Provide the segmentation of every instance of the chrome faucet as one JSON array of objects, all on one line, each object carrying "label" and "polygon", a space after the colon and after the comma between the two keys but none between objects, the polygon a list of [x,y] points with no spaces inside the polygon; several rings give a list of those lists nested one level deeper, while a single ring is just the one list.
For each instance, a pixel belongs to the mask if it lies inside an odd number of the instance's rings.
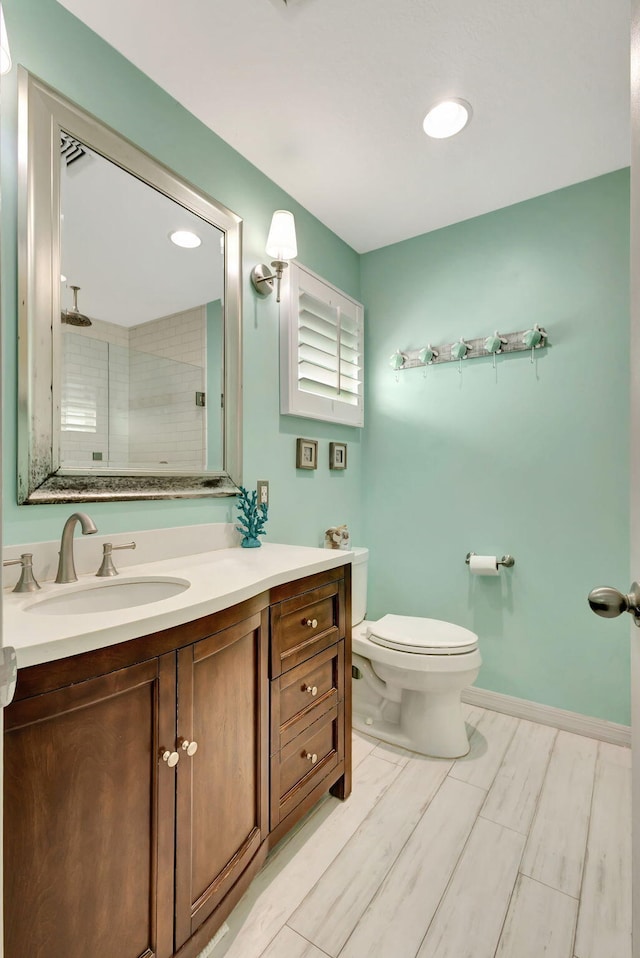
[{"label": "chrome faucet", "polygon": [[78,512],[71,515],[66,521],[62,533],[58,567],[55,583],[68,583],[78,581],[74,563],[73,547],[74,539],[74,531],[76,523],[80,522],[82,535],[94,534],[98,531],[94,522],[87,514]]}]

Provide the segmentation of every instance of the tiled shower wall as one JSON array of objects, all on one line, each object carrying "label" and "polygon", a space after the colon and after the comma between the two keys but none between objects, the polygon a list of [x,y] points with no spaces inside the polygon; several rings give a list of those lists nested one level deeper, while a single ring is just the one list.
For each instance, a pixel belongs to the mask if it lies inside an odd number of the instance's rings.
[{"label": "tiled shower wall", "polygon": [[93,461],[93,453],[101,453],[103,461],[113,467],[124,465],[175,464],[176,468],[202,470],[206,459],[205,409],[195,404],[195,392],[205,390],[206,325],[205,320],[206,307],[202,306],[131,328],[95,320],[90,328],[63,327],[63,428],[61,436],[61,459],[65,466],[82,467]]},{"label": "tiled shower wall", "polygon": [[200,471],[206,467],[206,433],[205,408],[196,405],[196,392],[206,390],[204,360],[206,353],[206,307],[202,306],[131,328],[130,333],[130,462],[144,464],[174,464],[180,469]]},{"label": "tiled shower wall", "polygon": [[[62,344],[63,386],[61,399],[62,407],[62,428],[60,442],[60,457],[65,466],[81,468],[92,462],[94,453],[102,454],[103,460],[126,460],[128,453],[128,418],[127,414],[129,382],[128,359],[129,329],[115,324],[94,320],[91,327],[62,326]],[[111,371],[112,389],[108,380]],[[111,418],[111,437],[108,431]]]},{"label": "tiled shower wall", "polygon": [[130,424],[129,407],[130,395],[129,346],[113,342],[109,347],[109,405],[108,409],[109,423],[109,439],[108,458],[111,466],[127,465],[129,458]]}]

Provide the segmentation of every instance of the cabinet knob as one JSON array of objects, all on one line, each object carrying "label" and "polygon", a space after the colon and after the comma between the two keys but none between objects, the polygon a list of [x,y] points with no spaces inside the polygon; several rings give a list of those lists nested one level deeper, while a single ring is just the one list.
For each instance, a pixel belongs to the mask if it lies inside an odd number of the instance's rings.
[{"label": "cabinet knob", "polygon": [[313,753],[308,753],[308,751],[305,755],[306,759],[313,765],[317,764],[318,758],[317,754]]},{"label": "cabinet knob", "polygon": [[317,686],[304,685],[302,690],[308,693],[314,698],[317,694],[318,690]]},{"label": "cabinet knob", "polygon": [[306,619],[304,624],[308,627],[312,628],[316,628],[318,624],[318,623],[317,619],[313,618],[315,619]]},{"label": "cabinet knob", "polygon": [[198,744],[194,741],[182,740],[181,745],[182,749],[185,750],[188,756],[191,757],[195,754],[198,748]]},{"label": "cabinet knob", "polygon": [[167,749],[162,752],[162,760],[171,768],[177,765],[180,757],[178,751],[171,751]]}]

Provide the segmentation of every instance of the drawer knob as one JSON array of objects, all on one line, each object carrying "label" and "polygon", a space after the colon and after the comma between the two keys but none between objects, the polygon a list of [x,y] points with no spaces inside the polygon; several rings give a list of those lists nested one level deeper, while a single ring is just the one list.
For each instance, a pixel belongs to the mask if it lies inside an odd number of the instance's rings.
[{"label": "drawer knob", "polygon": [[191,757],[195,754],[198,748],[198,744],[194,741],[182,740],[181,745],[182,749],[185,750],[188,756]]},{"label": "drawer knob", "polygon": [[306,619],[304,623],[307,627],[314,628],[316,628],[318,624],[318,620],[314,618],[315,619]]},{"label": "drawer knob", "polygon": [[167,749],[162,752],[162,760],[171,768],[177,765],[180,757],[178,751],[171,751]]},{"label": "drawer knob", "polygon": [[305,685],[302,690],[308,693],[314,698],[317,694],[318,690],[317,686],[313,686]]},{"label": "drawer knob", "polygon": [[313,753],[306,753],[305,758],[313,765],[317,764],[318,758],[317,754]]}]

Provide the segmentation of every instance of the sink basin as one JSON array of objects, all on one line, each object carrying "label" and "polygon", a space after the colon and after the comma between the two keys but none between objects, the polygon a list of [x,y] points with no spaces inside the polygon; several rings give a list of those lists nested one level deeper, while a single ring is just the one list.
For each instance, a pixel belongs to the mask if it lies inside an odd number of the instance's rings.
[{"label": "sink basin", "polygon": [[142,577],[108,582],[77,589],[39,600],[26,607],[25,611],[35,614],[50,615],[62,615],[85,614],[114,611],[164,600],[180,594],[190,587],[190,582],[183,579],[164,577]]}]

